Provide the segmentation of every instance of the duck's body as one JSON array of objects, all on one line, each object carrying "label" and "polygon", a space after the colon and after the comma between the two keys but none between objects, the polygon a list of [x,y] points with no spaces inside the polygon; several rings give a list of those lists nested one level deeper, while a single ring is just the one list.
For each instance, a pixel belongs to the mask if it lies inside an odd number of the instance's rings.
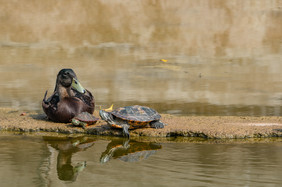
[{"label": "duck's body", "polygon": [[47,90],[42,102],[42,106],[44,111],[50,120],[57,122],[67,123],[71,121],[72,118],[79,114],[83,112],[87,112],[91,114],[94,112],[95,106],[95,101],[93,96],[90,91],[83,89],[77,80],[75,73],[70,69],[62,69],[59,73],[57,77],[56,86],[53,94],[46,100]]}]

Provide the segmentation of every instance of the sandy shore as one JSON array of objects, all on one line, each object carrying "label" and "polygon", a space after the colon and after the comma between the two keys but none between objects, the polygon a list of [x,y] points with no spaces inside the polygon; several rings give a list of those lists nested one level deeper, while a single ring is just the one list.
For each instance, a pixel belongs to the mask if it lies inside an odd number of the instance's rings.
[{"label": "sandy shore", "polygon": [[[162,121],[168,124],[164,129],[143,128],[129,131],[131,136],[166,137],[182,136],[185,137],[199,137],[216,139],[219,138],[253,138],[282,137],[282,117],[262,116],[264,117],[233,116],[176,116],[164,114],[162,116]],[[55,123],[47,120],[46,115],[42,113],[40,114],[33,112],[28,112],[1,108],[0,111],[0,131],[7,131],[32,132],[37,132],[41,131],[46,132],[55,132],[69,134],[81,133],[82,134],[104,135],[111,136],[122,136],[122,131],[118,129],[114,129],[108,126],[104,121],[100,120],[96,124],[83,129],[78,127],[74,127],[70,124]],[[93,114],[98,117],[97,111]],[[21,115],[24,112],[25,114]]]}]

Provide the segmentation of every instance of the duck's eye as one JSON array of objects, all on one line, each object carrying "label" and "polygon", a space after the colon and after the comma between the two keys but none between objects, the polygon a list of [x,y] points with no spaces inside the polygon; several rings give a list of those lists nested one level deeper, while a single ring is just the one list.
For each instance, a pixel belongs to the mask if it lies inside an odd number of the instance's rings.
[{"label": "duck's eye", "polygon": [[67,77],[68,79],[68,75],[64,73],[62,76],[62,78],[66,79]]},{"label": "duck's eye", "polygon": [[64,72],[63,75],[66,76],[70,74],[69,72]]}]

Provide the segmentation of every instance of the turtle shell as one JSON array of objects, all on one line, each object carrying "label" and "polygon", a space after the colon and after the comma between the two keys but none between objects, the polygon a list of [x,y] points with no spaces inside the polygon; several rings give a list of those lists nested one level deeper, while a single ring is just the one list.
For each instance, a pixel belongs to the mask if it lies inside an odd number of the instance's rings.
[{"label": "turtle shell", "polygon": [[119,108],[112,111],[111,113],[115,116],[124,120],[133,122],[142,123],[147,123],[153,121],[159,120],[161,117],[159,113],[153,109],[145,106],[133,105],[135,106],[128,106]]},{"label": "turtle shell", "polygon": [[88,124],[92,124],[96,123],[99,119],[87,112],[83,112],[74,117],[76,119],[80,121],[84,122]]}]

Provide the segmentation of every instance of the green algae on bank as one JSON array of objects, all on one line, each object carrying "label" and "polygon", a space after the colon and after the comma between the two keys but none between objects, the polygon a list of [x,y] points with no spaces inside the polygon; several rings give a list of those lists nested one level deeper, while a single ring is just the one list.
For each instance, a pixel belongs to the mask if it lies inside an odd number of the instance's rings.
[{"label": "green algae on bank", "polygon": [[[176,136],[189,137],[197,137],[217,139],[220,138],[255,138],[278,137],[282,137],[282,117],[274,116],[251,117],[249,116],[177,116],[165,114],[162,114],[162,121],[168,125],[161,129],[146,128],[131,130],[130,133],[131,137],[143,136],[152,137],[172,137]],[[99,120],[96,124],[83,129],[78,127],[74,127],[71,123],[67,124],[61,123],[55,123],[47,120],[46,115],[42,113],[30,112],[26,112],[25,115],[21,115],[23,111],[2,108],[0,111],[0,131],[7,131],[30,132],[54,132],[68,134],[88,134],[110,136],[122,136],[122,131],[119,129],[113,129],[103,121]],[[98,116],[97,110],[93,115]]]}]

